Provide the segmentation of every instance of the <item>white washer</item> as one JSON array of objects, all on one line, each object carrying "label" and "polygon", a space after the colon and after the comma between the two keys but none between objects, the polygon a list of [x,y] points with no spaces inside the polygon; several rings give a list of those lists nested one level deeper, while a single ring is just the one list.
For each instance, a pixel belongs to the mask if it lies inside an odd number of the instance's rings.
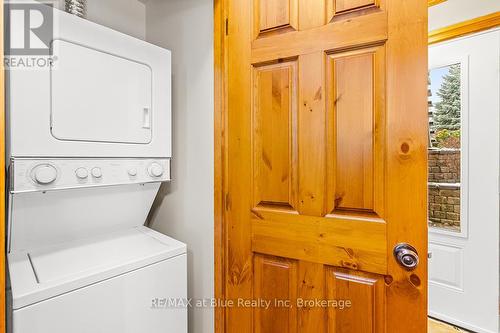
[{"label": "white washer", "polygon": [[[9,196],[8,264],[12,298],[11,313],[12,333],[82,333],[99,332],[106,333],[139,332],[158,333],[167,331],[179,333],[187,332],[187,306],[186,245],[150,229],[143,225],[161,182],[170,179],[169,165],[165,159],[13,159],[10,168],[12,178]],[[90,172],[83,178],[82,170],[100,170],[98,178]]]},{"label": "white washer", "polygon": [[94,237],[34,250],[11,253],[8,258],[13,297],[12,312],[13,332],[28,333],[134,333],[187,332],[187,313],[183,303],[186,298],[186,248],[184,244],[142,226]]}]

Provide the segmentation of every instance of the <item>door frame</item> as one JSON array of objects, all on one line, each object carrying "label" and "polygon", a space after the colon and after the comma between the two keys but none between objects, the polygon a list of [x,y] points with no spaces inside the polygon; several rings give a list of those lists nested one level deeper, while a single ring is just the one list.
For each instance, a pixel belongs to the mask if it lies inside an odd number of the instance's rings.
[{"label": "door frame", "polygon": [[[214,297],[218,300],[225,300],[225,272],[224,267],[227,248],[227,241],[225,237],[224,207],[225,203],[224,190],[226,185],[224,181],[227,169],[226,144],[227,95],[226,78],[227,80],[226,63],[227,59],[226,38],[228,23],[226,16],[227,0],[214,0],[214,110],[214,276]],[[428,45],[495,27],[500,25],[500,13],[494,13],[428,32]],[[225,312],[224,307],[217,306],[214,310],[214,328],[217,333],[225,332]],[[429,6],[435,5],[434,0],[429,0]]]},{"label": "door frame", "polygon": [[[225,299],[225,268],[226,242],[224,228],[224,209],[225,199],[224,197],[226,161],[226,138],[225,134],[226,126],[226,115],[227,111],[226,104],[227,97],[226,84],[227,73],[226,72],[226,43],[225,39],[227,26],[226,12],[227,0],[214,0],[214,109],[214,276],[214,298],[220,300]],[[225,311],[223,307],[216,306],[214,310],[214,332],[225,332]]]}]

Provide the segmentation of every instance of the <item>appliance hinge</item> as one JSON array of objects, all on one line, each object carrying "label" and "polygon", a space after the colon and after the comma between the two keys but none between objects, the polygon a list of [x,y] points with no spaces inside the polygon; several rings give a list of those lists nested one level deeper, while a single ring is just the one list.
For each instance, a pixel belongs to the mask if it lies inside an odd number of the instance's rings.
[{"label": "appliance hinge", "polygon": [[228,18],[226,18],[225,21],[225,35],[228,36],[228,29],[229,31],[228,22]]}]

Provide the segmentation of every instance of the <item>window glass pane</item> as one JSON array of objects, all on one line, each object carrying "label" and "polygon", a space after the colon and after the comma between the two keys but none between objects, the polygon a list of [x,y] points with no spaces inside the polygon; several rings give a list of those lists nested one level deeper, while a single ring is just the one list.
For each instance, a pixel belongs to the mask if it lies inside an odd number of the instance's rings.
[{"label": "window glass pane", "polygon": [[453,64],[447,66],[436,68],[429,71],[429,91],[428,95],[429,119],[429,147],[428,151],[429,169],[428,185],[429,189],[429,226],[454,231],[460,232],[461,225],[460,221],[461,147],[461,71],[460,64]]}]

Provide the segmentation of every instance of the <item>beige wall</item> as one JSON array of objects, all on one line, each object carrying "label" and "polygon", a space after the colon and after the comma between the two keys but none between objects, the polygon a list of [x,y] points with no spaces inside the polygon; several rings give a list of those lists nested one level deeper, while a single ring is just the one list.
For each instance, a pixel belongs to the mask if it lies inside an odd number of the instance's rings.
[{"label": "beige wall", "polygon": [[[163,233],[187,243],[188,249],[188,296],[198,299],[213,297],[214,275],[213,260],[213,150],[213,0],[87,0],[88,10],[87,19],[130,35],[143,39],[172,51],[172,83],[173,141],[172,182],[162,186],[149,217],[149,226]],[[214,332],[213,309],[189,309],[189,332]],[[58,8],[64,8],[64,0],[56,0]]]},{"label": "beige wall", "polygon": [[[146,9],[144,4],[136,0],[87,0],[87,19],[94,22],[124,33],[141,39],[145,39],[146,33]],[[64,9],[64,0],[55,0],[56,7],[60,9]]]},{"label": "beige wall", "polygon": [[444,2],[429,8],[429,31],[430,31],[457,23],[472,19],[477,17],[486,15],[495,12],[500,11],[500,0],[448,0]]},{"label": "beige wall", "polygon": [[[158,196],[150,218],[152,228],[187,243],[188,251],[188,296],[198,299],[213,297],[214,276],[213,211],[214,159],[213,122],[213,0],[150,0],[146,4],[147,40],[172,51],[172,83],[173,141],[172,182],[163,186]],[[213,332],[213,309],[189,309],[189,332],[204,333]]]}]

